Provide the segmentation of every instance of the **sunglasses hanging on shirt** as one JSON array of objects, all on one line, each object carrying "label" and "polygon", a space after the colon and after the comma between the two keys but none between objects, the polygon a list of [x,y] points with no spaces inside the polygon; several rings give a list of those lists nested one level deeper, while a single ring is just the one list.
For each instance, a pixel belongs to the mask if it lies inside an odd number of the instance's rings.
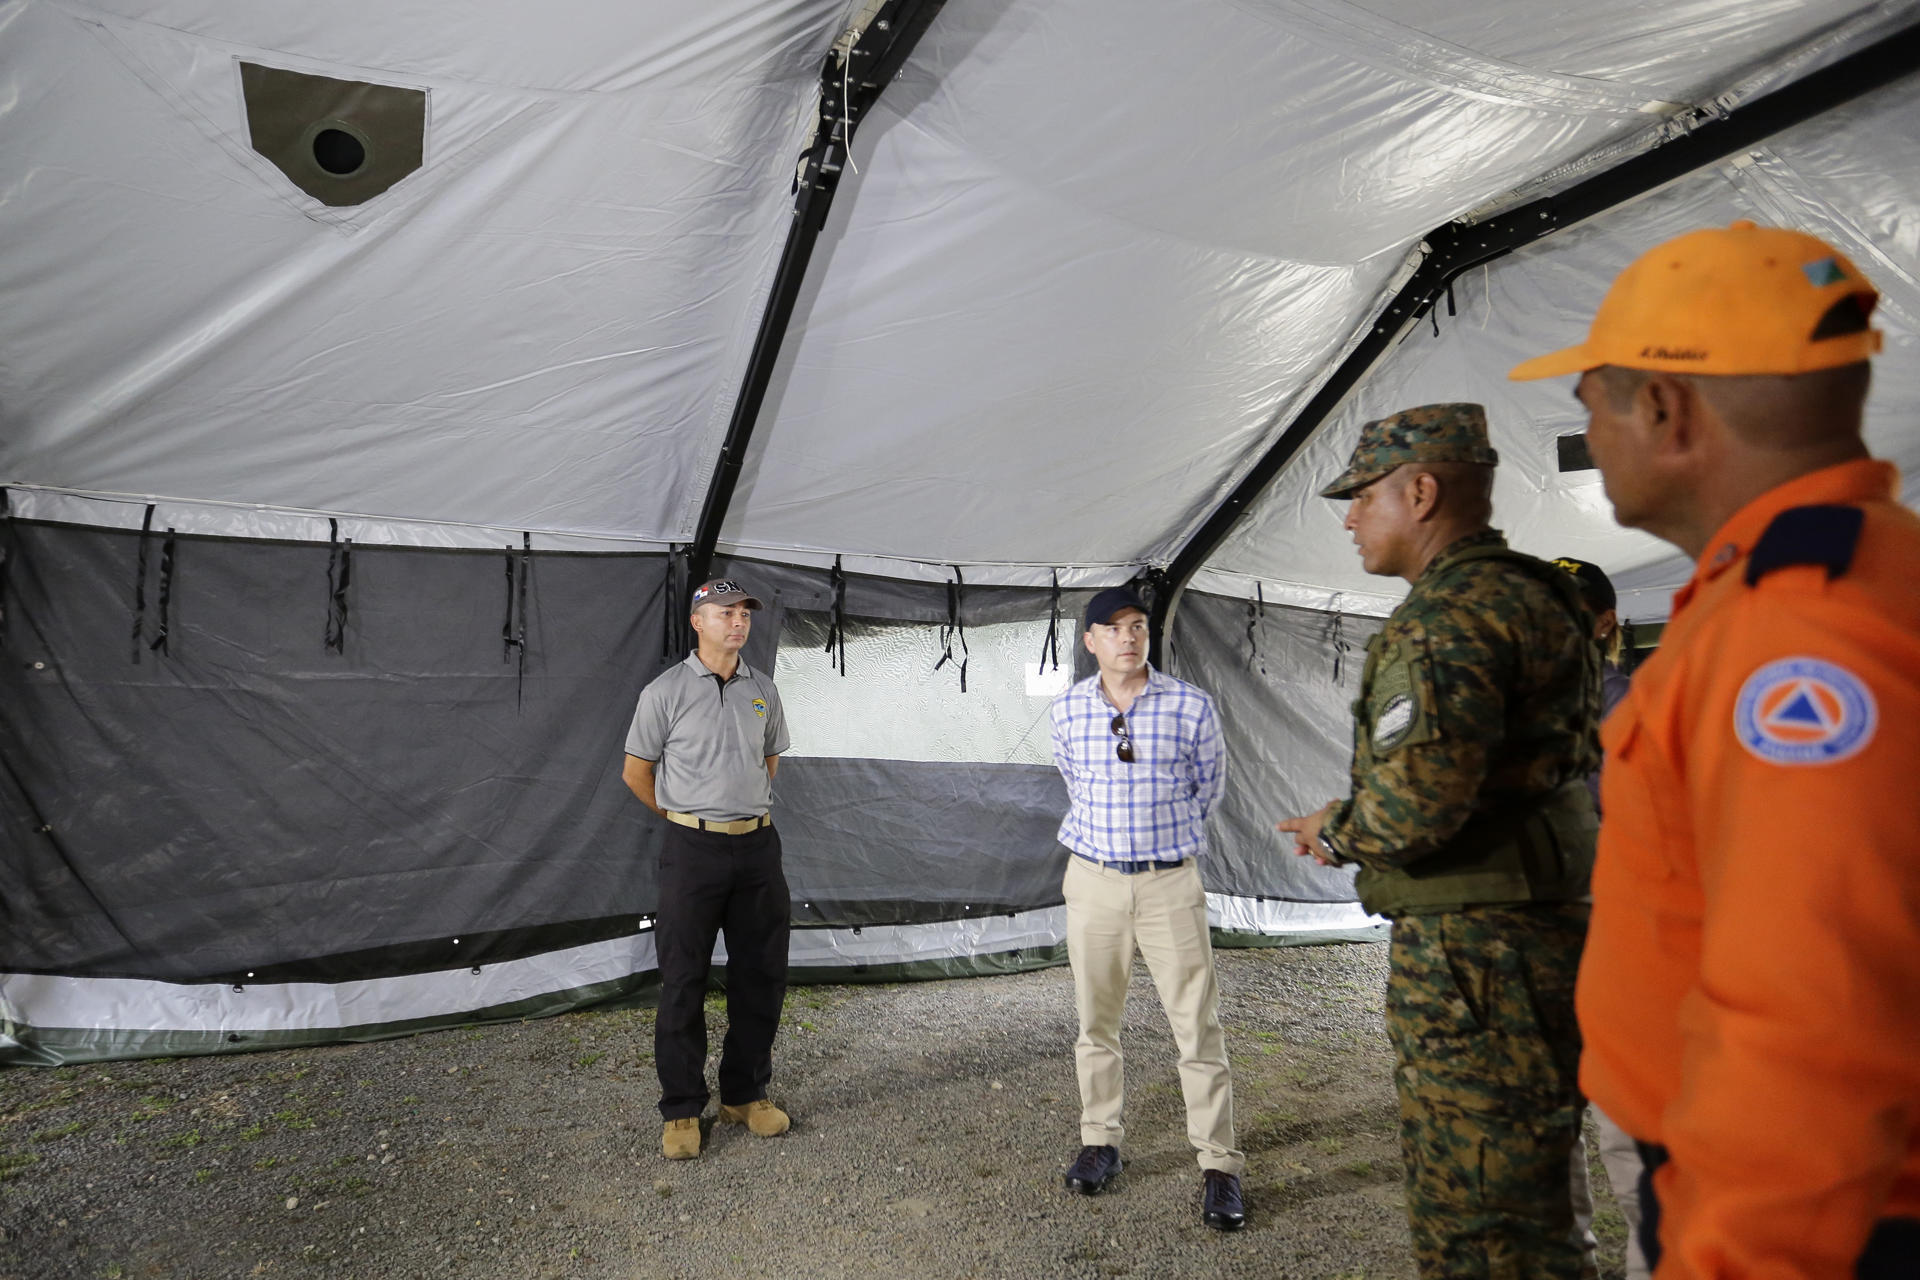
[{"label": "sunglasses hanging on shirt", "polygon": [[1120,762],[1132,764],[1135,760],[1133,744],[1123,713],[1116,713],[1110,723],[1110,731],[1121,738],[1115,751]]}]

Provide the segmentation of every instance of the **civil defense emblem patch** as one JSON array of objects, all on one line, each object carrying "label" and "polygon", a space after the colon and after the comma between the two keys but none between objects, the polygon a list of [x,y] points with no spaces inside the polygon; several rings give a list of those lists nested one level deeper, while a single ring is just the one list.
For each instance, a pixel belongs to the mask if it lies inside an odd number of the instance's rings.
[{"label": "civil defense emblem patch", "polygon": [[1757,670],[1743,683],[1734,710],[1734,729],[1741,743],[1753,756],[1778,765],[1810,765],[1834,763],[1858,754],[1871,740],[1877,727],[1877,705],[1868,686],[1844,667],[1813,657],[1797,657],[1770,662]]},{"label": "civil defense emblem patch", "polygon": [[753,698],[751,705],[757,716],[764,719],[767,713],[767,702],[761,698]]},{"label": "civil defense emblem patch", "polygon": [[1847,278],[1836,259],[1830,256],[1814,262],[1803,264],[1801,269],[1812,284],[1817,288],[1841,282]]}]

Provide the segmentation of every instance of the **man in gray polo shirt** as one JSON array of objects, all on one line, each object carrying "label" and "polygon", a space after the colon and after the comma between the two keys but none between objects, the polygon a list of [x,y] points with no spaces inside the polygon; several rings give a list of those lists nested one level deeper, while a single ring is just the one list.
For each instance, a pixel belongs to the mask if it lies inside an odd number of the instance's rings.
[{"label": "man in gray polo shirt", "polygon": [[642,689],[626,742],[623,779],[639,799],[670,823],[661,855],[655,937],[661,985],[655,1039],[656,1066],[662,1089],[663,1153],[669,1160],[697,1157],[701,1149],[700,1118],[710,1098],[704,1075],[707,1041],[703,1002],[716,934],[725,931],[728,1025],[719,1067],[720,1121],[745,1124],[760,1137],[785,1132],[790,1117],[767,1099],[774,1041],[786,991],[790,910],[779,839],[769,816],[772,778],[789,741],[778,693],[768,675],[751,669],[739,656],[760,601],[725,579],[708,581],[693,592],[691,622],[698,641],[695,652]]}]

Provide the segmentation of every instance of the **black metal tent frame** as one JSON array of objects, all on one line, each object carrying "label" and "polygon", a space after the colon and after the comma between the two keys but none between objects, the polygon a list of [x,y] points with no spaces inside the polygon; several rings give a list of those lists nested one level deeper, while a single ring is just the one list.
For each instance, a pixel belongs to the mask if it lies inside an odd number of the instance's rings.
[{"label": "black metal tent frame", "polygon": [[[1657,190],[1668,183],[1920,70],[1920,23],[1915,23],[1800,80],[1727,111],[1695,110],[1695,122],[1665,141],[1563,191],[1478,222],[1454,221],[1435,228],[1422,239],[1423,260],[1372,320],[1366,334],[1163,568],[1144,575],[1154,610],[1153,660],[1159,664],[1168,619],[1178,596],[1243,515],[1411,324],[1425,317],[1463,273]],[[817,239],[824,227],[854,133],[939,12],[946,0],[889,0],[842,59],[837,47],[824,61],[817,133],[802,161],[789,233],[684,566],[688,583],[706,578]]]},{"label": "black metal tent frame", "polygon": [[897,74],[946,0],[888,0],[842,58],[838,48],[828,53],[823,66],[816,132],[797,176],[793,215],[772,289],[749,356],[744,378],[699,516],[686,568],[689,583],[696,584],[707,578],[719,537],[818,237],[825,227],[853,135],[886,86]]}]

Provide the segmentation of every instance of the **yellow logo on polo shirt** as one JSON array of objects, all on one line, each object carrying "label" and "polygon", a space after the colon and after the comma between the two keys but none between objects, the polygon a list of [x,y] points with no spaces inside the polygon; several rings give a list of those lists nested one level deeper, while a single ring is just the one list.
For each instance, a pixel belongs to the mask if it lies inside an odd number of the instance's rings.
[{"label": "yellow logo on polo shirt", "polygon": [[753,698],[751,704],[757,716],[764,719],[767,713],[767,702],[761,698]]}]

